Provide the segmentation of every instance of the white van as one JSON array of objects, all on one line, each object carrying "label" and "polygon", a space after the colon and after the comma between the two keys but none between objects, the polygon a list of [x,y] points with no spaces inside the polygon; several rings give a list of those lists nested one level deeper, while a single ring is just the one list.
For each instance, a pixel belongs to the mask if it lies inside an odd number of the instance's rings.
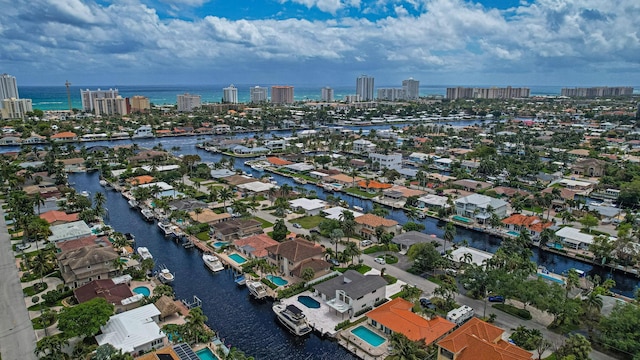
[{"label": "white van", "polygon": [[466,305],[460,307],[452,310],[447,313],[446,319],[456,324],[457,326],[461,325],[465,322],[470,319],[474,316],[474,309]]}]

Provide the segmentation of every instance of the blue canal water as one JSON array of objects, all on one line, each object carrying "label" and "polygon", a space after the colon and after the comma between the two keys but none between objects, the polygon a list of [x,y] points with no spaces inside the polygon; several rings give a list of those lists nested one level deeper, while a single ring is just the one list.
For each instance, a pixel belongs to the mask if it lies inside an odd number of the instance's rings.
[{"label": "blue canal water", "polygon": [[313,334],[303,338],[297,338],[289,334],[287,330],[278,325],[269,301],[256,301],[249,296],[247,288],[235,285],[232,271],[228,269],[214,274],[205,267],[197,249],[186,249],[162,235],[156,224],[145,222],[138,211],[130,209],[125,199],[118,192],[106,190],[99,185],[98,173],[70,174],[69,179],[77,190],[86,190],[94,194],[98,192],[106,192],[108,215],[104,221],[120,232],[130,232],[136,236],[136,246],[146,246],[154,257],[155,264],[163,264],[175,274],[176,279],[173,283],[177,298],[191,301],[196,294],[203,302],[202,308],[208,319],[207,324],[213,329],[217,331],[226,344],[237,347],[257,359],[356,359],[352,355],[334,341],[323,339]]}]

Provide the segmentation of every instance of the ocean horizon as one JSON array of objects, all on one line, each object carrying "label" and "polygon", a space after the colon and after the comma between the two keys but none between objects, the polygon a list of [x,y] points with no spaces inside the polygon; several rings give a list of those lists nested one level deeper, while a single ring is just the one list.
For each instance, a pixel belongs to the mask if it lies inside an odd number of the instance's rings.
[{"label": "ocean horizon", "polygon": [[[152,104],[159,105],[175,105],[177,101],[177,95],[187,93],[200,95],[203,103],[218,103],[222,102],[223,89],[230,84],[214,85],[127,85],[117,86],[113,85],[97,86],[70,86],[70,91],[72,107],[80,109],[82,106],[80,90],[117,89],[122,97],[131,97],[135,95],[147,96]],[[19,86],[18,90],[20,98],[32,99],[34,109],[47,110],[68,110],[68,104],[67,91],[65,86]],[[312,86],[308,85],[297,86],[294,85],[294,97],[295,101],[319,100],[321,96],[321,89],[327,85]],[[446,95],[446,87],[453,87],[461,85],[425,85],[420,87],[420,96]],[[564,86],[528,86],[531,90],[531,96],[554,95],[559,95],[561,90]],[[237,84],[239,103],[247,103],[250,98],[250,89],[257,84]],[[334,99],[339,100],[348,95],[355,94],[356,86],[334,86]],[[376,88],[402,87],[397,85],[383,85]],[[492,87],[494,86],[469,85],[465,87]],[[269,97],[272,84],[258,85],[269,88]],[[639,88],[634,86],[634,94],[638,94]]]}]

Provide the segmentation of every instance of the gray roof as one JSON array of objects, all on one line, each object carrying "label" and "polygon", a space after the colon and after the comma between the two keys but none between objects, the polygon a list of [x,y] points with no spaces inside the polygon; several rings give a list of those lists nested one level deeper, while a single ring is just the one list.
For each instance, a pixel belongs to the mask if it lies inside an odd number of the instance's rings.
[{"label": "gray roof", "polygon": [[350,298],[355,299],[370,293],[387,285],[386,280],[378,275],[363,275],[353,270],[347,270],[344,274],[316,285],[314,285],[314,289],[326,295],[329,298],[334,298],[336,290],[343,290]]},{"label": "gray roof", "polygon": [[214,169],[216,170],[211,170],[211,172],[210,173],[213,178],[218,179],[230,176],[236,175],[236,173],[235,172],[228,169]]},{"label": "gray roof", "polygon": [[91,230],[88,226],[84,221],[80,220],[81,221],[77,221],[58,225],[51,226],[50,230],[52,234],[48,239],[49,241],[53,242],[70,240],[88,236],[92,234]]},{"label": "gray roof", "polygon": [[199,200],[193,199],[176,199],[178,200],[173,200],[169,202],[171,210],[182,210],[191,211],[198,208],[207,208],[207,204]]},{"label": "gray roof", "polygon": [[392,240],[393,243],[409,246],[413,245],[417,243],[427,243],[438,239],[433,237],[429,235],[416,231],[411,231],[395,236]]}]

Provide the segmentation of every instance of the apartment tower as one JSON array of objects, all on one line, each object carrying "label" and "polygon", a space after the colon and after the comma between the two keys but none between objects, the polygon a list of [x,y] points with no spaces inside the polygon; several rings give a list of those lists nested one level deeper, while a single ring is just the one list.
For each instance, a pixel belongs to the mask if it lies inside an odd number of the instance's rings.
[{"label": "apartment tower", "polygon": [[406,99],[409,100],[417,100],[419,97],[419,81],[412,78],[408,78],[410,79],[404,80],[402,82],[402,87],[405,92]]},{"label": "apartment tower", "polygon": [[357,78],[356,87],[356,95],[359,96],[361,101],[370,101],[374,100],[374,78],[366,75],[362,75]]},{"label": "apartment tower", "polygon": [[250,89],[250,102],[253,103],[258,103],[267,102],[268,100],[268,89],[265,87],[256,86],[251,88]]},{"label": "apartment tower", "polygon": [[238,92],[236,87],[232,84],[228,87],[223,88],[223,103],[237,104],[238,102]]},{"label": "apartment tower", "polygon": [[334,90],[330,87],[323,87],[321,91],[321,101],[326,102],[333,102],[334,100]]},{"label": "apartment tower", "polygon": [[272,86],[271,91],[271,102],[274,104],[293,104],[294,100],[294,86]]}]

